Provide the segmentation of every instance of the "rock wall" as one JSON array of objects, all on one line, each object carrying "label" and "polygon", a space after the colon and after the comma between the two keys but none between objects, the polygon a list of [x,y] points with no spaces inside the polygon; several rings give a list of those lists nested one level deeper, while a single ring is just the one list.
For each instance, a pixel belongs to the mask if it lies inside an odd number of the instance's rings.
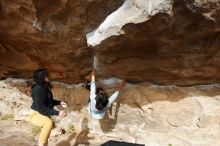
[{"label": "rock wall", "polygon": [[[149,1],[145,0],[141,1],[131,0],[127,0],[121,8],[108,17],[96,31],[87,35],[88,39],[88,44],[97,46],[93,48],[96,54],[97,66],[102,72],[101,74],[107,77],[112,76],[117,76],[132,81],[150,81],[159,84],[174,84],[181,85],[204,84],[218,82],[220,81],[219,68],[220,61],[219,57],[220,39],[220,23],[219,19],[220,13],[219,1],[186,1],[178,0],[170,1],[166,0],[156,1]],[[130,12],[131,17],[125,17],[123,16]],[[144,19],[148,21],[138,23]]]},{"label": "rock wall", "polygon": [[[52,116],[57,126],[52,131],[50,136],[49,145],[54,146],[70,146],[78,144],[84,145],[99,146],[103,143],[109,140],[113,140],[144,144],[148,146],[166,146],[170,145],[179,146],[219,146],[220,129],[220,84],[204,85],[185,87],[153,85],[133,84],[126,84],[113,106],[107,111],[105,117],[101,120],[95,120],[90,117],[87,110],[88,100],[88,92],[85,88],[73,86],[68,84],[60,84],[53,89],[54,96],[59,99],[67,102],[69,106],[66,110],[68,115],[62,119],[56,116]],[[5,109],[0,111],[0,126],[1,131],[0,138],[0,145],[18,145],[26,146],[26,143],[37,143],[32,134],[34,129],[27,123],[22,120],[28,119],[30,111],[31,98],[23,93],[31,89],[23,80],[7,80],[5,81],[0,81],[0,109]],[[116,90],[118,83],[106,86],[107,92],[110,96]],[[15,121],[10,120],[6,121],[1,119],[9,113],[14,115]]]},{"label": "rock wall", "polygon": [[219,33],[220,27],[220,0],[124,0],[77,0],[73,1],[69,0],[57,0],[53,1],[35,0],[16,0],[12,1],[4,0],[0,0],[0,78],[9,77],[15,77],[30,78],[34,69],[45,67],[49,68],[53,80],[56,80],[71,83],[78,83],[83,81],[90,72],[94,65],[97,69],[100,77],[114,77],[123,78],[129,81],[148,81],[160,84],[167,84],[186,85],[215,83],[220,81],[219,68],[220,61],[219,57],[220,37]]},{"label": "rock wall", "polygon": [[65,82],[81,82],[86,75],[91,72],[92,64],[92,52],[87,46],[85,34],[93,30],[99,24],[112,12],[118,8],[119,6],[123,4],[123,0],[97,0],[93,1],[85,0],[57,0],[53,1],[37,0],[1,0],[0,5],[0,77],[23,77],[30,78],[34,69],[45,67],[49,68],[51,73],[52,79],[61,80]]}]

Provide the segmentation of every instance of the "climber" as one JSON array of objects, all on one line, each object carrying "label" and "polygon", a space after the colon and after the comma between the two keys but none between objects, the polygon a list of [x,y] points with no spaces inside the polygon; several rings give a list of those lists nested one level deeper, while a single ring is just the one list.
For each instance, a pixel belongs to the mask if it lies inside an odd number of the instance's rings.
[{"label": "climber", "polygon": [[57,105],[62,105],[63,109],[67,108],[67,104],[64,102],[59,101],[53,99],[53,95],[51,91],[52,86],[48,77],[49,75],[48,70],[46,69],[38,69],[40,70],[36,70],[33,74],[33,80],[34,82],[32,86],[32,94],[31,92],[33,102],[31,106],[31,111],[29,119],[29,122],[33,124],[42,128],[39,137],[38,142],[38,146],[44,146],[48,143],[48,139],[50,135],[51,130],[53,126],[53,123],[50,117],[56,115],[61,117],[61,118],[65,117],[66,113],[64,110],[62,110],[58,111],[52,108]]},{"label": "climber", "polygon": [[95,79],[95,69],[93,69],[92,74],[90,86],[87,85],[87,89],[90,89],[90,95],[89,99],[88,112],[91,116],[92,118],[97,119],[102,119],[105,115],[106,111],[110,108],[112,103],[116,100],[121,90],[125,83],[125,80],[121,81],[120,86],[119,86],[117,91],[111,96],[108,99],[108,97],[105,93],[102,88],[96,88]]}]

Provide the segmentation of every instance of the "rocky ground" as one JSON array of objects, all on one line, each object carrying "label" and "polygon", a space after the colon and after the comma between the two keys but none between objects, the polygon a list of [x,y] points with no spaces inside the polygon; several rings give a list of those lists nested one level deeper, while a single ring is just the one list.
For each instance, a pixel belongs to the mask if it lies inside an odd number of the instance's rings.
[{"label": "rocky ground", "polygon": [[[52,131],[49,143],[50,146],[70,146],[85,145],[98,146],[109,140],[123,141],[142,144],[150,146],[220,146],[220,141],[220,84],[204,85],[200,85],[188,87],[166,86],[160,86],[147,83],[131,84],[127,84],[117,101],[116,101],[103,120],[92,120],[87,113],[86,108],[88,92],[83,86],[83,84],[77,85],[70,85],[58,83],[54,83],[55,87],[53,91],[56,98],[64,100],[69,103],[68,114],[65,118],[61,119],[57,117],[53,118],[56,124],[56,128]],[[31,102],[30,93],[30,84],[21,80],[6,80],[0,82],[0,107],[1,111],[0,124],[0,146],[34,146],[37,142],[37,137],[39,128],[32,125],[25,121],[28,113]],[[103,80],[98,83],[106,87],[106,91],[110,94],[114,91],[118,83],[118,80]]]}]

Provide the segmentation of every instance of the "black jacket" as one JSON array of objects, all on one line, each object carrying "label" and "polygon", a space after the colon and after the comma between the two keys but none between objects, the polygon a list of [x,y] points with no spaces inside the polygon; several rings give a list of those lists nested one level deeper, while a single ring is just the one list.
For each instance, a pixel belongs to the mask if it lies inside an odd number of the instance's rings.
[{"label": "black jacket", "polygon": [[53,99],[53,95],[50,88],[47,84],[34,84],[32,87],[32,96],[33,102],[31,108],[36,111],[37,111],[41,114],[46,116],[59,115],[59,112],[53,109],[53,107],[60,104],[60,101],[56,100]]}]

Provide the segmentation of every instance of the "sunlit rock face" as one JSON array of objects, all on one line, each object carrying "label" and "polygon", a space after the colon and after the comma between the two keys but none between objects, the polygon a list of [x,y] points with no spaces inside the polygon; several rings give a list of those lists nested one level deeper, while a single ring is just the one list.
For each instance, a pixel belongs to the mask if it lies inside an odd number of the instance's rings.
[{"label": "sunlit rock face", "polygon": [[[95,46],[94,49],[96,56],[96,66],[104,77],[115,76],[133,81],[150,81],[159,84],[170,84],[185,85],[200,84],[218,82],[220,81],[219,67],[220,61],[219,57],[220,53],[219,49],[220,47],[220,16],[220,11],[219,7],[220,1],[204,1],[200,0],[192,1],[177,0],[171,1],[166,0],[154,1],[142,0],[144,1],[131,0],[127,0],[122,7],[113,13],[101,24],[97,30],[92,32],[87,35],[89,45]],[[122,18],[128,12],[130,12],[131,17]],[[149,4],[144,5],[143,1]],[[119,19],[122,21],[115,21]]]},{"label": "sunlit rock face", "polygon": [[67,82],[81,82],[85,76],[89,73],[92,67],[92,55],[91,50],[87,48],[86,38],[85,35],[94,29],[111,13],[123,4],[123,0],[55,0],[51,1],[43,0],[1,0],[0,5],[0,78],[9,76],[16,77],[31,77],[32,71],[38,68],[46,67],[50,70],[52,78],[53,79],[61,80]]},{"label": "sunlit rock face", "polygon": [[[48,146],[72,146],[77,144],[82,145],[99,146],[107,141],[112,140],[143,144],[147,146],[167,146],[171,145],[176,146],[219,146],[220,144],[220,96],[220,84],[203,85],[199,85],[187,87],[181,87],[170,85],[165,86],[149,84],[126,84],[117,99],[106,113],[104,118],[100,120],[96,120],[91,118],[87,111],[88,99],[89,94],[87,89],[79,85],[63,84],[55,84],[52,90],[55,98],[64,101],[68,102],[67,116],[63,118],[53,116],[56,126],[52,131],[50,137],[53,141],[49,140]],[[0,81],[0,109],[5,109],[0,111],[0,127],[1,131],[0,138],[0,146],[13,145],[19,145],[22,140],[22,146],[27,146],[34,145],[37,141],[31,133],[33,130],[33,125],[23,121],[28,120],[30,112],[31,98],[22,92],[29,93],[31,88],[27,81],[21,80],[10,80]],[[109,96],[113,94],[119,83],[109,81],[98,81]],[[7,114],[13,115],[14,119],[6,120],[1,120]],[[66,133],[59,132],[59,128],[63,128]],[[52,138],[55,134],[56,136]],[[23,143],[28,143],[27,145]]]}]

